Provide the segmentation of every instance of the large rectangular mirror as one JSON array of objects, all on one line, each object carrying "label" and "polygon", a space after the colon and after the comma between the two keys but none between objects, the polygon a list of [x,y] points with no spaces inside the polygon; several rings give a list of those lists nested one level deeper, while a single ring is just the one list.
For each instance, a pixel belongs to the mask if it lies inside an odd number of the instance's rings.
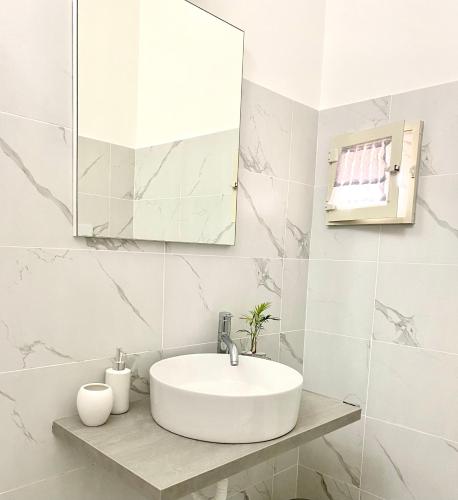
[{"label": "large rectangular mirror", "polygon": [[236,202],[243,47],[244,32],[184,0],[78,0],[75,4],[76,33],[75,42],[75,103],[76,107],[74,175],[75,185],[75,236],[174,241],[231,245],[235,243]]}]

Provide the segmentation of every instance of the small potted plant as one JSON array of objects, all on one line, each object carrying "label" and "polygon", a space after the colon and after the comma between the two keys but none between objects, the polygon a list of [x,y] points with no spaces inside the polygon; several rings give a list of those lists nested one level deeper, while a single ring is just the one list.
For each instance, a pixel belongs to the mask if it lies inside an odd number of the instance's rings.
[{"label": "small potted plant", "polygon": [[255,306],[253,310],[249,311],[249,313],[241,317],[241,319],[246,321],[248,328],[239,330],[237,331],[246,333],[250,339],[250,352],[245,354],[257,355],[257,345],[258,337],[269,321],[277,321],[280,319],[273,316],[267,312],[271,305],[268,301]]}]

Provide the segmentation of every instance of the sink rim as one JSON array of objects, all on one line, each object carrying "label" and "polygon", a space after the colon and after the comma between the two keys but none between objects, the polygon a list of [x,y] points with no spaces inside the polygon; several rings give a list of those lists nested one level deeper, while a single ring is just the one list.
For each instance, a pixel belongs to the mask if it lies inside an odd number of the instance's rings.
[{"label": "sink rim", "polygon": [[[173,363],[180,359],[186,358],[188,359],[193,358],[204,357],[215,359],[218,355],[223,359],[228,355],[213,353],[193,353],[191,354],[185,354],[164,359],[159,361],[151,366],[149,370],[149,375],[154,378],[156,383],[159,383],[176,391],[181,391],[188,394],[193,394],[215,398],[222,398],[226,399],[231,398],[235,399],[246,398],[252,398],[250,399],[272,397],[294,391],[303,386],[303,376],[296,370],[284,364],[271,360],[247,356],[240,356],[240,361],[244,363],[267,363],[275,366],[275,369],[288,374],[288,376],[298,379],[288,387],[271,391],[267,391],[256,394],[251,393],[247,394],[240,393],[236,394],[229,394],[222,392],[207,392],[196,389],[185,388],[167,381],[156,373],[164,364]],[[229,365],[229,359],[227,359],[228,369],[237,369],[237,366],[233,367]],[[269,370],[269,366],[266,366],[266,370]]]}]

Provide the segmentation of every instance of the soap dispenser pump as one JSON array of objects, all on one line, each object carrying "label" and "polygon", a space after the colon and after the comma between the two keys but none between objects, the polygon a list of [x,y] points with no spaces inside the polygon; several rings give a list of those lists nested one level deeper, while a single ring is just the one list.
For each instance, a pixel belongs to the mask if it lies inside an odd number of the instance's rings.
[{"label": "soap dispenser pump", "polygon": [[105,383],[111,387],[113,392],[113,407],[111,413],[114,414],[121,414],[127,412],[129,408],[129,400],[130,388],[131,370],[125,366],[126,355],[121,348],[118,348],[116,358],[113,365],[113,368],[106,369],[105,376]]}]

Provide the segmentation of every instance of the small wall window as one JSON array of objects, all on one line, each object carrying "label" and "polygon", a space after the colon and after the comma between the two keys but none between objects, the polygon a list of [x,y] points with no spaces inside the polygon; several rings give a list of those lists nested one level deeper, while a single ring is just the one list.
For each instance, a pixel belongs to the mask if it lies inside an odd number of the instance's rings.
[{"label": "small wall window", "polygon": [[398,223],[414,223],[416,190],[423,123],[418,122],[400,122],[360,132],[341,135],[334,138],[329,154],[330,174],[326,204],[327,220],[328,225]]}]

